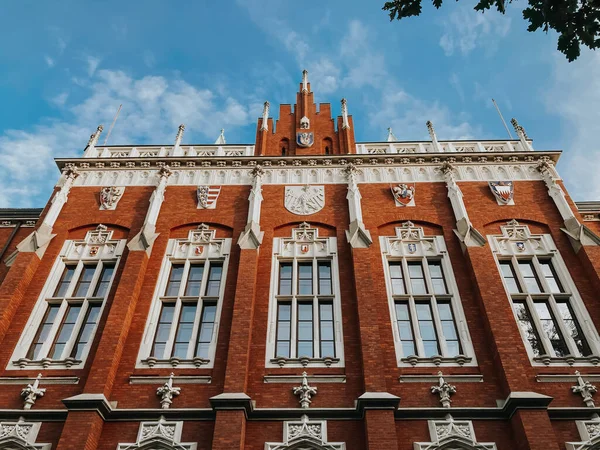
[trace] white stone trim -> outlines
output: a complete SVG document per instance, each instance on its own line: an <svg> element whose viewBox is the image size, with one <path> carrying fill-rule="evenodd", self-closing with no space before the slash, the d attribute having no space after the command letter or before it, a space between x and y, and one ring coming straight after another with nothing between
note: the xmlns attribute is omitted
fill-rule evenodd
<svg viewBox="0 0 600 450"><path fill-rule="evenodd" d="M408 367L416 365L429 367L440 366L476 366L477 362L462 305L458 288L443 236L425 236L423 228L417 227L411 222L405 222L402 226L395 228L396 236L380 236L381 254L388 298L388 304L398 367ZM427 259L441 261L442 268L449 294L443 300L450 301L459 338L464 355L456 357L446 357L442 354L440 358L407 358L411 355L403 355L401 342L397 324L396 311L389 266L390 261L402 261L403 269L406 275L406 262L410 260L421 261L427 284L430 280L427 274ZM418 349L421 345L419 329L414 325L415 311L411 312L413 335ZM432 307L432 311L436 324L436 328L440 334L441 327L436 309ZM445 348L445 340L438 334L439 343L443 353ZM425 297L430 299L436 297L433 293L432 286L428 285L429 294Z"/></svg>
<svg viewBox="0 0 600 450"><path fill-rule="evenodd" d="M306 449L311 448L327 450L346 450L346 443L332 443L327 441L327 421L323 420L310 420L307 415L303 415L300 420L290 421L285 421L283 427L283 442L277 443L265 443L264 450Z"/></svg>
<svg viewBox="0 0 600 450"><path fill-rule="evenodd" d="M496 450L496 443L479 443L476 439L474 427L472 421L468 420L454 420L451 415L447 415L445 420L429 420L428 425L431 442L415 442L413 445L414 450L437 450L458 448L466 450Z"/></svg>
<svg viewBox="0 0 600 450"><path fill-rule="evenodd" d="M206 225L202 224L195 230L191 230L186 239L170 239L167 245L166 253L162 263L145 329L140 347L136 364L136 368L156 367L161 368L195 368L199 367L212 368L214 365L223 299L227 277L232 238L215 238L215 229L211 229ZM180 263L185 265L180 291L183 289L191 262L208 264L212 262L222 262L222 273L219 296L216 300L216 311L212 337L207 360L200 360L192 357L185 359L172 358L168 360L147 361L151 354L154 337L163 303L162 299L167 285L172 264ZM198 305L191 342L188 352L192 353L196 343L204 301L203 299L209 271L205 269L202 280L200 300L195 296ZM169 297L177 305L174 317L178 317L178 312L183 299L189 298L180 294L177 298ZM172 325L168 343L172 344L177 327ZM203 247L201 254L196 254L196 247Z"/></svg>
<svg viewBox="0 0 600 450"><path fill-rule="evenodd" d="M312 228L305 222L298 228L294 228L290 238L274 238L269 301L269 318L265 362L267 368L288 367L344 367L344 353L341 300L339 273L337 254L337 238L333 237L325 238L320 238L318 234L318 228ZM332 301L334 314L334 326L336 358L296 358L294 346L297 342L294 331L296 318L296 308L292 308L292 332L291 336L292 348L292 358L275 360L275 352L277 325L277 317L279 266L280 261L293 262L293 274L297 273L296 269L298 262L309 261L313 263L313 282L316 278L315 262L320 260L330 261L333 291ZM315 355L318 354L319 338L318 322L315 321L313 334L314 340ZM304 254L301 249L305 245L309 247ZM318 297L315 293L312 297L316 303ZM296 299L295 295L285 296L287 297ZM296 304L297 300L293 300L291 304Z"/></svg>
<svg viewBox="0 0 600 450"><path fill-rule="evenodd" d="M0 422L0 448L5 448L13 450L50 450L52 446L48 443L44 444L40 443L36 443L36 439L42 424L39 422L27 422L22 418L17 422Z"/></svg>
<svg viewBox="0 0 600 450"><path fill-rule="evenodd" d="M589 366L597 366L600 362L600 339L591 317L587 311L574 282L550 234L533 235L527 225L520 225L516 220L512 220L506 225L501 227L502 235L489 235L488 240L494 256L498 272L504 286L509 303L529 357L533 366L545 366L549 365L566 366L576 365ZM531 313L532 294L511 294L502 275L500 264L500 260L509 260L514 264L520 259L532 260L536 269L536 274L540 273L538 258L549 259L564 290L564 297L567 298L592 352L592 356L586 357L556 357L552 355L548 357L536 357L519 324L513 305L513 295L521 297L526 301L544 347L552 349L552 346L544 333L536 315ZM569 349L573 351L574 345L561 320L557 320L561 332ZM544 289L545 293L539 295L548 301L551 308L555 305L554 294L548 289ZM525 285L519 271L514 271L521 287ZM544 278L539 276L539 281L544 287L546 282ZM557 311L553 309L554 317L558 316Z"/></svg>
<svg viewBox="0 0 600 450"><path fill-rule="evenodd" d="M580 435L581 441L579 442L565 442L566 450L590 450L597 449L600 444L600 419L596 413L590 420L579 420L575 422Z"/></svg>
<svg viewBox="0 0 600 450"><path fill-rule="evenodd" d="M167 450L197 450L197 443L187 443L181 442L181 437L184 421L169 421L162 417L157 421L151 422L141 422L138 433L137 439L135 443L122 443L117 445L117 450L152 450L156 449Z"/></svg>
<svg viewBox="0 0 600 450"><path fill-rule="evenodd" d="M94 340L98 325L104 312L107 301L107 297L111 291L125 245L127 240L112 240L112 231L107 230L103 225L99 225L97 229L88 232L83 240L66 240L53 266L10 359L7 370L16 370L21 368L42 369L79 369L84 367L89 350ZM71 295L84 265L97 264L96 269L88 291L92 292L97 283L104 264L114 264L114 270L104 298L101 302L98 322L91 335L82 356L81 360L75 360L71 358L56 360L45 358L39 361L31 361L25 358L45 314L49 303L53 303L61 305L49 335L52 339L48 339L41 350L42 355L47 355L53 343L69 303L75 303L84 305L80 313L69 343L62 354L69 354L74 344L90 303L88 299L95 298L90 295L73 302ZM64 296L53 301L52 296L62 276L64 269L68 264L76 266L70 285Z"/></svg>

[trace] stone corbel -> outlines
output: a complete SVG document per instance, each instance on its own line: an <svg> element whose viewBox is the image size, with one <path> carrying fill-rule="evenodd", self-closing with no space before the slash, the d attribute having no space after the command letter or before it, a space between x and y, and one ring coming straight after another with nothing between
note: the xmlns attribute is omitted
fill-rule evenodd
<svg viewBox="0 0 600 450"><path fill-rule="evenodd" d="M256 249L261 245L264 233L260 228L260 216L263 197L262 196L262 177L264 176L265 170L258 164L251 173L254 178L252 187L249 198L249 207L247 224L244 230L241 234L238 240L238 245L243 249Z"/></svg>
<svg viewBox="0 0 600 450"><path fill-rule="evenodd" d="M576 217L566 199L565 193L562 188L557 182L559 177L551 161L545 159L541 159L538 164L537 168L541 175L548 189L549 196L552 198L564 222L565 228L560 229L567 234L572 245L577 253L582 246L596 246L600 245L600 238L591 230L586 226L580 223Z"/></svg>
<svg viewBox="0 0 600 450"><path fill-rule="evenodd" d="M448 191L448 194L456 220L456 228L454 231L461 242L463 249L466 247L481 247L485 245L486 239L479 231L475 229L470 220L464 204L462 191L456 182L455 175L455 167L448 163L444 163L441 169L445 179Z"/></svg>
<svg viewBox="0 0 600 450"><path fill-rule="evenodd" d="M345 174L348 179L348 192L347 196L350 220L349 228L346 232L346 236L348 241L353 248L368 248L372 243L372 239L370 233L365 227L362 219L361 196L356 180L358 170L354 164L348 164L344 170Z"/></svg>
<svg viewBox="0 0 600 450"><path fill-rule="evenodd" d="M155 231L158 216L163 202L168 179L172 173L168 166L164 166L158 171L159 181L157 186L150 199L150 203L144 223L139 233L133 237L127 245L131 251L143 251L150 252L152 246L159 234Z"/></svg>

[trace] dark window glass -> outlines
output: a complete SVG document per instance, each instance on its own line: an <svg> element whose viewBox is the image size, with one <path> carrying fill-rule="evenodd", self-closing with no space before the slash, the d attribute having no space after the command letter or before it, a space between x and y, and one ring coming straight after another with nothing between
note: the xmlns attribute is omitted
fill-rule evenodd
<svg viewBox="0 0 600 450"><path fill-rule="evenodd" d="M222 273L222 263L211 263L209 273L206 290L206 296L211 297L218 297L220 289Z"/></svg>
<svg viewBox="0 0 600 450"><path fill-rule="evenodd" d="M448 292L442 268L441 261L433 260L435 261L428 261L428 266L431 278L432 285L434 294L442 295L448 293Z"/></svg>
<svg viewBox="0 0 600 450"><path fill-rule="evenodd" d="M529 260L525 261L521 260L518 263L521 274L524 280L526 289L528 293L540 293L542 292L540 284L534 269L533 262Z"/></svg>
<svg viewBox="0 0 600 450"><path fill-rule="evenodd" d="M432 315L431 307L429 303L416 303L417 319L418 319L419 329L423 343L426 358L441 354L439 347L438 340Z"/></svg>
<svg viewBox="0 0 600 450"><path fill-rule="evenodd" d="M298 295L313 295L313 268L312 263L298 263Z"/></svg>
<svg viewBox="0 0 600 450"><path fill-rule="evenodd" d="M49 304L41 324L32 343L27 355L27 358L31 360L39 360L41 356L40 353L42 347L48 338L50 332L60 308L60 305L54 304Z"/></svg>
<svg viewBox="0 0 600 450"><path fill-rule="evenodd" d="M393 295L401 295L406 294L406 290L403 275L402 265L401 262L390 262L389 266L390 270L390 274L392 286L392 291Z"/></svg>
<svg viewBox="0 0 600 450"><path fill-rule="evenodd" d="M64 350L71 338L78 317L81 310L81 305L69 305L67 309L58 333L53 345L49 353L49 357L52 359L61 359Z"/></svg>
<svg viewBox="0 0 600 450"><path fill-rule="evenodd" d="M179 295L179 291L181 284L184 269L184 265L180 264L173 264L171 270L165 293L165 296L174 297Z"/></svg>
<svg viewBox="0 0 600 450"><path fill-rule="evenodd" d="M514 302L513 306L516 313L519 325L531 347L535 356L539 356L545 353L538 334L528 309L524 302Z"/></svg>
<svg viewBox="0 0 600 450"><path fill-rule="evenodd" d="M319 292L320 295L333 295L332 284L332 278L331 267L330 262L322 261L318 261L318 270Z"/></svg>
<svg viewBox="0 0 600 450"><path fill-rule="evenodd" d="M96 266L92 266L84 265L80 274L79 279L73 293L72 297L84 297L86 296L92 281L94 274Z"/></svg>
<svg viewBox="0 0 600 450"><path fill-rule="evenodd" d="M165 358L165 350L173 320L175 308L175 304L163 303L161 312L158 323L153 345L152 356L161 359Z"/></svg>
<svg viewBox="0 0 600 450"><path fill-rule="evenodd" d="M201 285L203 276L204 265L190 265L186 286L185 292L185 296L189 296L198 297L200 294Z"/></svg>
<svg viewBox="0 0 600 450"><path fill-rule="evenodd" d="M64 270L58 285L54 293L53 297L64 297L68 289L70 283L73 277L76 267L77 266L66 266Z"/></svg>
<svg viewBox="0 0 600 450"><path fill-rule="evenodd" d="M502 275L505 282L507 286L509 293L518 293L522 292L517 279L511 262L507 260L504 260L499 262Z"/></svg>
<svg viewBox="0 0 600 450"><path fill-rule="evenodd" d="M462 352L458 335L457 329L450 302L438 302L438 311L442 327L442 331L446 344L448 354L445 356L453 357L458 355Z"/></svg>
<svg viewBox="0 0 600 450"><path fill-rule="evenodd" d="M410 285L412 290L413 295L427 294L428 293L424 275L423 268L421 262L415 261L408 261L408 268L410 281Z"/></svg>
<svg viewBox="0 0 600 450"><path fill-rule="evenodd" d="M319 307L320 335L320 358L329 357L335 357L335 347L333 309L333 303L320 303Z"/></svg>
<svg viewBox="0 0 600 450"><path fill-rule="evenodd" d="M208 359L210 346L212 339L213 332L216 314L216 304L205 304L202 313L196 353L196 356L201 358Z"/></svg>
<svg viewBox="0 0 600 450"><path fill-rule="evenodd" d="M548 302L535 302L535 307L538 318L540 320L543 331L549 339L557 357L561 357L566 356L570 353L563 337L559 329L558 325L549 308Z"/></svg>
<svg viewBox="0 0 600 450"><path fill-rule="evenodd" d="M408 303L402 302L397 302L395 306L398 329L402 347L403 356L405 357L417 354L412 327Z"/></svg>
<svg viewBox="0 0 600 450"><path fill-rule="evenodd" d="M573 313L571 306L568 301L562 300L557 302L557 307L564 324L575 343L581 356L588 356L592 354L591 350L583 333L580 326Z"/></svg>
<svg viewBox="0 0 600 450"><path fill-rule="evenodd" d="M297 357L313 357L313 307L312 303L298 303L297 332Z"/></svg>
<svg viewBox="0 0 600 450"><path fill-rule="evenodd" d="M106 296L114 270L114 266L112 265L105 264L102 269L101 274L96 285L95 291L93 295L95 297L100 297L102 298Z"/></svg>
<svg viewBox="0 0 600 450"><path fill-rule="evenodd" d="M83 351L90 340L94 329L97 323L98 323L101 306L100 304L90 304L88 307L85 318L79 333L76 343L71 352L71 357L79 360L82 357Z"/></svg>
<svg viewBox="0 0 600 450"><path fill-rule="evenodd" d="M182 304L181 310L172 353L172 356L180 358L186 358L192 335L193 327L197 308L197 304Z"/></svg>
<svg viewBox="0 0 600 450"><path fill-rule="evenodd" d="M279 295L292 295L292 262L281 262L279 269Z"/></svg>
<svg viewBox="0 0 600 450"><path fill-rule="evenodd" d="M564 291L550 260L541 260L539 261L542 271L542 273L550 290L553 293L564 292Z"/></svg>
<svg viewBox="0 0 600 450"><path fill-rule="evenodd" d="M277 332L275 357L280 357L289 358L291 349L291 303L278 303Z"/></svg>

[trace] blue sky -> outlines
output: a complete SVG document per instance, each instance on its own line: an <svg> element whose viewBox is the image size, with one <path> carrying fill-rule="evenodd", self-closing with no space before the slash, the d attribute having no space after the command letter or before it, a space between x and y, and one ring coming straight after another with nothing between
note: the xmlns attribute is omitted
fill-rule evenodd
<svg viewBox="0 0 600 450"><path fill-rule="evenodd" d="M449 2L437 11L425 0L422 16L392 23L381 9L384 0L356 1L268 0L171 2L163 1L65 1L4 0L0 26L0 207L43 207L59 174L51 158L80 155L91 133L102 122L107 129L120 103L124 106L109 144L172 143L179 123L186 123L185 143L213 143L223 127L229 143L252 143L262 103L268 99L276 116L279 103L293 103L303 67L307 69L317 102L332 102L334 111L339 111L339 100L346 96L358 141L384 140L390 125L399 139L428 139L425 120L433 120L439 139L471 138L484 139L507 137L490 99L494 96L507 120L515 116L533 140L535 149L564 149L559 168L575 200L600 200L600 185L595 178L600 168L600 54L587 51L573 64L556 51L555 34L528 33L521 17L522 1L512 3L505 17L493 11L482 14L472 11L473 1Z"/></svg>

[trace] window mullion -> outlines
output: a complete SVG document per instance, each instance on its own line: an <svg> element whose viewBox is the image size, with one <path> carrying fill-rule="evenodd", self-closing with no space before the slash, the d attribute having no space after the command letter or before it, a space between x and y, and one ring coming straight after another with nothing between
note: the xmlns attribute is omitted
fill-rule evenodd
<svg viewBox="0 0 600 450"><path fill-rule="evenodd" d="M102 260L99 260L96 265L91 281L85 296L87 298L92 296L97 284L101 274L104 265Z"/></svg>
<svg viewBox="0 0 600 450"><path fill-rule="evenodd" d="M405 257L402 260L402 268L406 293L412 298L412 289L410 276L408 268L408 263Z"/></svg>
<svg viewBox="0 0 600 450"><path fill-rule="evenodd" d="M435 296L431 296L430 301L432 311L433 319L435 325L438 342L442 357L448 354L446 346L445 337L443 334L443 330L440 317L439 318L439 313Z"/></svg>
<svg viewBox="0 0 600 450"><path fill-rule="evenodd" d="M290 335L290 358L297 358L297 344L298 346L297 337L297 322L298 316L297 312L298 306L296 297L294 296L291 300L291 312Z"/></svg>
<svg viewBox="0 0 600 450"><path fill-rule="evenodd" d="M538 317L537 311L535 307L535 303L532 299L530 295L528 295L526 301L530 312L531 318L535 326L538 331L538 335L540 338L546 354L554 357L555 355L554 349L551 342L540 321Z"/></svg>
<svg viewBox="0 0 600 450"><path fill-rule="evenodd" d="M552 291L551 290L548 285L546 278L543 271L542 270L537 257L533 256L532 261L538 280L542 287L542 291L545 293L549 293Z"/></svg>
<svg viewBox="0 0 600 450"><path fill-rule="evenodd" d="M426 257L423 257L421 261L422 266L423 268L423 272L425 280L427 291L433 295L434 293L433 285L430 274L428 261Z"/></svg>
<svg viewBox="0 0 600 450"><path fill-rule="evenodd" d="M553 296L548 297L548 303L549 307L561 334L569 350L570 355L579 356L579 352L569 330L567 328L557 307L556 302ZM577 317L573 315L573 320L578 321Z"/></svg>
<svg viewBox="0 0 600 450"><path fill-rule="evenodd" d="M180 319L181 310L182 306L182 302L179 297L176 301L175 308L173 314L173 319L172 321L168 339L165 346L165 355L169 355L167 359L171 357L173 353L173 349L177 331Z"/></svg>
<svg viewBox="0 0 600 450"><path fill-rule="evenodd" d="M196 302L196 312L192 329L189 346L188 345L187 359L192 359L195 357L196 349L198 342L198 335L200 331L201 322L201 318L203 311L204 302L201 296Z"/></svg>
<svg viewBox="0 0 600 450"><path fill-rule="evenodd" d="M42 347L40 353L40 358L44 358L47 357L50 349L53 345L56 339L67 309L69 305L67 301L63 300L61 303L59 310L55 318L47 338Z"/></svg>
<svg viewBox="0 0 600 450"><path fill-rule="evenodd" d="M191 260L187 259L184 264L184 268L182 274L181 280L179 288L178 297L183 297L185 293L185 291L187 284L190 268L190 261Z"/></svg>
<svg viewBox="0 0 600 450"><path fill-rule="evenodd" d="M317 296L313 296L313 354L315 358L321 358L320 339L320 321L319 300Z"/></svg>
<svg viewBox="0 0 600 450"><path fill-rule="evenodd" d="M69 339L65 345L61 359L64 359L70 355L73 348L78 337L89 307L89 302L86 298L81 304L81 308L78 316L76 320L72 331Z"/></svg>
<svg viewBox="0 0 600 450"><path fill-rule="evenodd" d="M84 263L80 260L79 260L76 266L76 268L70 281L66 292L65 293L65 298L67 298L72 297L73 292L78 283L80 277L83 269Z"/></svg>
<svg viewBox="0 0 600 450"><path fill-rule="evenodd" d="M521 292L524 293L528 292L527 285L526 285L524 277L522 276L517 257L513 255L511 258L511 262L515 276L517 277Z"/></svg>
<svg viewBox="0 0 600 450"><path fill-rule="evenodd" d="M424 346L420 331L420 326L419 328L417 314L414 298L411 295L408 301L410 312L411 323L413 330L418 356L421 356L425 354ZM410 355L404 355L405 357Z"/></svg>

